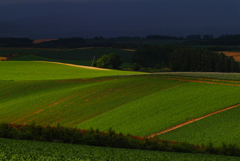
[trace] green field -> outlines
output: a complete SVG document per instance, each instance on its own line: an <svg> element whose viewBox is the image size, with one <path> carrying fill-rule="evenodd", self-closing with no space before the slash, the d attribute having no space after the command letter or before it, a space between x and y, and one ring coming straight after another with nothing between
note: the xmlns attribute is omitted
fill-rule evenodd
<svg viewBox="0 0 240 161"><path fill-rule="evenodd" d="M32 141L6 139L0 138L0 160L34 160L38 161L43 160L50 160L48 161L56 160L60 160L64 161L68 160L85 161L102 161L109 160L120 161L124 160L139 161L143 160L172 161L177 161L181 160L188 161L203 161L201 160L210 161L225 161L227 160L232 161L239 160L239 157L215 155L200 154L184 153L162 152L144 150L124 149L116 148L98 147L82 145L63 144L57 143L52 143Z"/></svg>
<svg viewBox="0 0 240 161"><path fill-rule="evenodd" d="M236 108L219 113L193 123L187 125L164 134L158 136L155 138L168 139L176 141L186 141L194 144L199 145L202 143L208 144L206 143L212 142L216 145L220 145L222 142L230 144L230 143L234 143L238 145L240 145L239 134L240 136L240 129L239 127L240 121L239 119L240 107L236 107Z"/></svg>
<svg viewBox="0 0 240 161"><path fill-rule="evenodd" d="M187 121L230 106L240 103L240 78L239 74L207 73L168 73L150 74L135 72L116 70L99 70L82 68L46 62L22 61L5 61L0 63L0 121L17 124L30 124L33 122L40 125L49 125L56 126L59 122L62 126L71 127L77 127L82 129L97 128L103 131L107 131L110 127L118 133L147 136ZM230 110L220 113L159 136L161 138L179 141L185 141L196 144L207 143L211 141L215 144L219 144L222 142L240 144L236 137L240 135L238 126L239 122L238 116L240 108ZM10 150L0 154L0 157L8 156L15 157L15 155ZM164 153L164 158L165 156L171 160L180 157L175 153L171 153L170 158L168 154ZM54 151L54 157L59 157L58 153ZM49 155L36 152L36 155ZM191 155L198 159L199 155ZM32 59L41 57L32 56ZM68 154L64 154L64 157L68 157ZM19 153L16 157L22 156ZM4 141L0 141L3 146ZM202 154L200 158L205 158ZM78 155L74 152L73 156ZM50 58L44 58L46 61Z"/></svg>
<svg viewBox="0 0 240 161"><path fill-rule="evenodd" d="M147 136L186 121L235 104L239 103L240 87L214 84L201 83L172 80L168 80L169 76L155 75L115 77L87 78L86 77L103 76L108 74L117 75L115 72L131 73L132 72L114 71L107 71L110 73L103 73L88 69L71 67L56 64L35 62L6 62L10 66L2 66L9 70L11 65L21 63L20 67L14 69L24 68L23 72L29 72L39 66L44 69L34 72L39 74L38 78L36 75L26 77L27 74L22 75L19 71L11 70L14 74L2 74L4 81L0 81L1 92L0 97L1 101L0 105L0 121L4 121L19 124L28 124L35 120L37 124L46 125L56 125L59 123L64 126L72 126L84 129L95 128L105 131L111 127L117 132L130 133L134 135ZM84 79L56 80L52 79L63 78L86 78ZM40 73L45 73L50 71L49 76L45 74L40 75ZM30 81L31 77L39 81ZM30 65L35 68L29 68ZM91 72L97 72L93 75ZM48 70L50 67L53 71ZM16 80L14 81L6 81L7 80ZM41 79L49 79L48 81ZM10 78L6 79L7 75Z"/></svg>
<svg viewBox="0 0 240 161"><path fill-rule="evenodd" d="M135 74L139 74L139 72L133 72L117 70L97 70L81 68L69 66L58 64L43 62L20 61L19 61L1 61L0 64L0 80L45 80L60 79L64 79L85 78L89 78L107 76L120 75Z"/></svg>
<svg viewBox="0 0 240 161"><path fill-rule="evenodd" d="M147 136L191 119L196 118L223 108L236 104L240 102L239 96L240 92L240 87L234 87L230 86L189 82L184 82L184 83L175 87L164 89L118 107L113 110L86 121L78 126L80 128L87 129L91 127L106 130L111 127L118 132L130 133L134 135ZM159 84L161 84L165 87L167 85L163 85L164 80L159 80ZM166 81L169 83L172 81ZM149 90L153 90L150 87ZM223 99L225 101L219 101ZM158 88L162 86L158 86Z"/></svg>

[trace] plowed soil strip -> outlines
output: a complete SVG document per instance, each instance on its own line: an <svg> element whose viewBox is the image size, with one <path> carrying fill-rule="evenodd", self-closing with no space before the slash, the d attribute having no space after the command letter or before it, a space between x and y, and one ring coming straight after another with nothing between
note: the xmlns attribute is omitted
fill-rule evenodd
<svg viewBox="0 0 240 161"><path fill-rule="evenodd" d="M75 67L84 68L96 70L108 70L110 69L106 69L94 67L87 66L77 65L65 63L56 62L44 61L36 61L39 62L43 62L52 63L66 65Z"/></svg>
<svg viewBox="0 0 240 161"><path fill-rule="evenodd" d="M215 84L223 85L236 86L240 86L240 84L233 84L225 83L211 82L207 81L193 80L180 79L172 78L166 78L169 80L175 80L179 81L194 82L202 83Z"/></svg>
<svg viewBox="0 0 240 161"><path fill-rule="evenodd" d="M181 127L187 125L196 121L198 121L205 118L213 115L227 110L232 109L236 107L240 106L240 103L220 110L214 112L198 118L194 119L192 119L186 122L175 126L170 128L157 133L153 134L147 137L150 138L155 137L155 136L163 134L173 130Z"/></svg>

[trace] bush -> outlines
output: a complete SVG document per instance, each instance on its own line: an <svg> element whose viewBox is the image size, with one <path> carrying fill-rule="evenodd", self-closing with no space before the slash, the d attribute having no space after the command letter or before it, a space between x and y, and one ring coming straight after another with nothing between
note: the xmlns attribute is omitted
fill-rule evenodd
<svg viewBox="0 0 240 161"><path fill-rule="evenodd" d="M123 62L122 59L121 60L117 53L111 53L108 55L104 55L100 58L97 61L97 67L107 68L111 65L113 69L119 69L119 66L121 66Z"/></svg>
<svg viewBox="0 0 240 161"><path fill-rule="evenodd" d="M100 130L93 130L92 128L89 130L79 130L81 129L63 127L58 124L57 128L48 126L46 127L38 126L33 123L32 125L15 125L4 123L0 123L0 137L6 138L19 139L31 140L42 141L46 141L62 143L66 143L79 144L99 146L110 147L123 148L138 149L153 150L174 152L197 153L228 155L235 156L240 156L240 148L234 144L222 144L222 146L214 147L212 142L205 146L204 144L198 146L184 142L174 142L166 140L152 139L134 136L128 134L124 136L122 133L116 134L116 132L110 128L107 132L100 132Z"/></svg>
<svg viewBox="0 0 240 161"><path fill-rule="evenodd" d="M136 71L140 70L141 67L142 66L137 63L134 63L131 67L132 69Z"/></svg>

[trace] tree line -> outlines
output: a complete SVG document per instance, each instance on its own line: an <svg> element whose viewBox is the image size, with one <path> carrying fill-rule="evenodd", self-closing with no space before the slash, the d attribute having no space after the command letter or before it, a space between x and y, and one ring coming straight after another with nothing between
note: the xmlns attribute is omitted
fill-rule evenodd
<svg viewBox="0 0 240 161"><path fill-rule="evenodd" d="M150 40L182 40L181 44L190 45L195 45L193 44L202 45L216 45L214 46L223 45L239 45L240 43L240 35L223 35L217 38L213 38L213 35L203 35L203 39L202 40L201 35L189 35L185 38L181 37L170 36L158 35L149 35L145 37L133 37L125 36L113 38L104 38L101 36L95 36L94 38L90 39L84 39L80 37L64 38L59 38L59 39L46 42L42 42L37 44L33 44L33 40L32 40L28 38L0 38L0 47L25 47L48 48L70 48L93 47L104 47L125 48L137 48L143 45L142 43L145 41ZM223 47L217 47L217 49L221 49Z"/></svg>
<svg viewBox="0 0 240 161"><path fill-rule="evenodd" d="M150 45L148 46L143 46L137 49L134 53L132 59L132 64L138 64L145 68L149 67L152 68L159 66L163 67L167 67L174 71L191 71L214 72L240 72L240 67L238 62L236 62L232 56L229 57L222 53L213 52L208 50L200 49L194 49L187 47L180 47L167 45L163 46L156 46Z"/></svg>

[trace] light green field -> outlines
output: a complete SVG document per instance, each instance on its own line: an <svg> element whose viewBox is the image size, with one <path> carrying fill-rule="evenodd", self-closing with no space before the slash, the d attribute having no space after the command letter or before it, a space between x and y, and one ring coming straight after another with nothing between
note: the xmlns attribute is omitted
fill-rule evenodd
<svg viewBox="0 0 240 161"><path fill-rule="evenodd" d="M158 136L155 138L168 139L176 141L185 141L199 145L202 143L208 144L206 143L212 142L216 145L220 145L222 142L230 144L230 143L234 143L238 145L240 145L239 134L240 136L240 128L239 126L240 122L239 117L240 111L240 107L236 107L236 108L219 113L203 119L193 123L187 125L167 133Z"/></svg>
<svg viewBox="0 0 240 161"><path fill-rule="evenodd" d="M38 161L43 160L47 160L51 161L55 160L64 161L68 160L89 161L103 161L108 160L121 161L125 160L138 161L146 160L157 161L202 161L202 160L207 161L235 161L239 160L239 157L227 156L202 154L182 153L164 152L143 150L125 149L116 148L98 147L82 145L63 144L57 143L52 143L32 141L17 140L13 140L0 138L0 160L34 160Z"/></svg>
<svg viewBox="0 0 240 161"><path fill-rule="evenodd" d="M236 104L240 102L239 93L240 95L240 87L221 85L199 83L189 82L185 82L178 86L165 89L147 96L141 98L118 107L108 112L98 116L92 119L87 120L78 126L80 128L87 129L91 127L98 128L102 130L106 130L111 127L118 132L129 133L134 135L147 136L154 133L161 131L165 129L184 122L193 118L196 118L204 115L232 105ZM158 81L162 83L161 80Z"/></svg>
<svg viewBox="0 0 240 161"><path fill-rule="evenodd" d="M122 75L133 74L139 74L139 72L135 72L116 70L102 70L88 69L69 66L58 64L43 62L20 61L1 61L0 64L0 80L43 80L64 79L85 78L101 77L104 76Z"/></svg>

